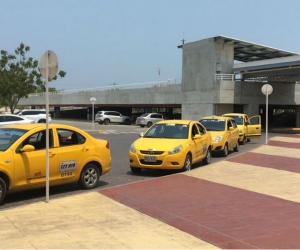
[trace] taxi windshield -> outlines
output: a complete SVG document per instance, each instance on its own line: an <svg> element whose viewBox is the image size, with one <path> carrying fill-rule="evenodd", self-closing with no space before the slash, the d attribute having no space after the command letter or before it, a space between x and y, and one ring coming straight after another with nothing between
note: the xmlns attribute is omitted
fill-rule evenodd
<svg viewBox="0 0 300 250"><path fill-rule="evenodd" d="M237 125L243 125L243 117L241 116L229 116L232 117L234 119Z"/></svg>
<svg viewBox="0 0 300 250"><path fill-rule="evenodd" d="M179 139L186 139L188 138L188 134L189 126L185 124L170 124L166 123L168 124L155 124L147 131L143 137L146 138L160 138Z"/></svg>
<svg viewBox="0 0 300 250"><path fill-rule="evenodd" d="M204 119L200 120L200 121L208 131L224 131L225 129L225 120L213 119Z"/></svg>
<svg viewBox="0 0 300 250"><path fill-rule="evenodd" d="M5 128L0 128L0 151L5 151L20 137L28 131L26 130L19 129Z"/></svg>

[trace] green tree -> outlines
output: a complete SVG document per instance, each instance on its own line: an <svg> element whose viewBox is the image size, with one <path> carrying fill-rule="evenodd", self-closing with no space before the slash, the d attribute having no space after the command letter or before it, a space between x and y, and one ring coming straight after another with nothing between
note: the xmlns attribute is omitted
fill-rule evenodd
<svg viewBox="0 0 300 250"><path fill-rule="evenodd" d="M36 90L45 90L45 83L39 70L38 65L39 61L27 56L25 55L30 51L30 47L25 45L22 42L19 47L15 50L15 54L9 54L6 50L1 50L0 55L0 98L0 106L9 106L11 113L13 113L21 97L22 98L27 98L30 93L36 92ZM58 74L62 79L66 74L66 72L60 70ZM58 75L56 75L52 80L56 80Z"/></svg>

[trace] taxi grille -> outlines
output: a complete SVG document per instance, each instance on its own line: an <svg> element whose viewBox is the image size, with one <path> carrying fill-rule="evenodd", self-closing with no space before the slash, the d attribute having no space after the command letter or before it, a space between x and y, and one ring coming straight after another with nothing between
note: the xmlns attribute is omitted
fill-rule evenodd
<svg viewBox="0 0 300 250"><path fill-rule="evenodd" d="M151 155L160 155L164 153L164 151L154 151L140 150L141 155L142 154Z"/></svg>
<svg viewBox="0 0 300 250"><path fill-rule="evenodd" d="M155 161L157 162L146 162L142 159L140 159L140 163L146 165L161 165L162 163L162 161L160 160Z"/></svg>

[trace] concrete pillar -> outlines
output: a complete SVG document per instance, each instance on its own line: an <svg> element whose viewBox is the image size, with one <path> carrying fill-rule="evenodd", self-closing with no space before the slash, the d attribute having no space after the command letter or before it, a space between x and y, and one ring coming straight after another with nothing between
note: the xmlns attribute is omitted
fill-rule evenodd
<svg viewBox="0 0 300 250"><path fill-rule="evenodd" d="M300 128L300 106L296 106L296 127L299 128Z"/></svg>
<svg viewBox="0 0 300 250"><path fill-rule="evenodd" d="M54 107L54 118L60 118L60 107Z"/></svg>

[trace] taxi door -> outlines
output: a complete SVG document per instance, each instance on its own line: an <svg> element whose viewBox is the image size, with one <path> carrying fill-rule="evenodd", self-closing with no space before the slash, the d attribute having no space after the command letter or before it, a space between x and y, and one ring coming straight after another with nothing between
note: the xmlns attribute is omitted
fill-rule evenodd
<svg viewBox="0 0 300 250"><path fill-rule="evenodd" d="M203 153L202 151L203 149L203 138L200 133L200 132L196 123L193 123L191 129L191 134L192 140L194 144L193 147L194 145L192 152L192 159L193 163L198 161L202 157Z"/></svg>
<svg viewBox="0 0 300 250"><path fill-rule="evenodd" d="M227 123L227 129L229 133L228 134L228 138L229 148L231 149L235 147L238 140L239 134L239 132L236 124L235 124L234 120L232 120L228 119L226 125Z"/></svg>
<svg viewBox="0 0 300 250"><path fill-rule="evenodd" d="M210 135L202 125L198 123L196 123L197 126L201 136L200 142L201 140L201 144L199 144L200 149L201 153L200 155L200 159L203 159L206 155L208 149L211 142L210 141Z"/></svg>
<svg viewBox="0 0 300 250"><path fill-rule="evenodd" d="M56 178L62 183L72 182L74 178L75 180L81 172L84 162L84 160L90 152L89 153L90 148L86 146L84 137L75 131L71 130L63 129L57 129L57 133L59 138L59 146L57 149L59 153L58 156L58 165L56 174Z"/></svg>
<svg viewBox="0 0 300 250"><path fill-rule="evenodd" d="M33 134L27 138L20 144L15 147L13 160L15 169L15 187L18 188L35 185L41 185L45 184L46 180L46 130ZM57 149L53 147L53 137L52 130L49 130L49 149L48 153L49 159L49 182L51 182L55 176L55 170L57 167ZM17 151L27 144L35 146L35 150L31 152L19 152Z"/></svg>
<svg viewBox="0 0 300 250"><path fill-rule="evenodd" d="M259 139L261 136L261 116L259 115L255 116L254 116L249 119L250 123L247 126L248 133L247 138L252 139Z"/></svg>

